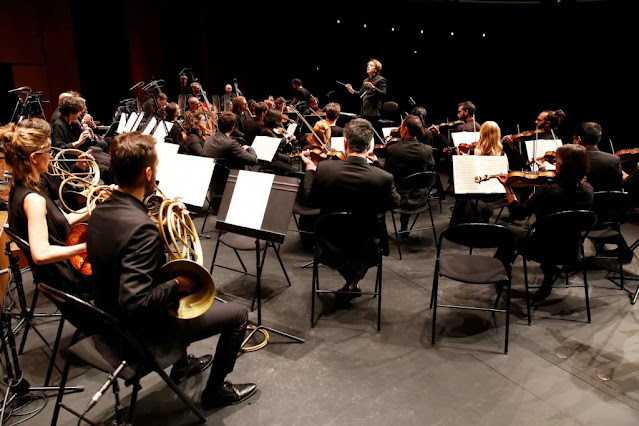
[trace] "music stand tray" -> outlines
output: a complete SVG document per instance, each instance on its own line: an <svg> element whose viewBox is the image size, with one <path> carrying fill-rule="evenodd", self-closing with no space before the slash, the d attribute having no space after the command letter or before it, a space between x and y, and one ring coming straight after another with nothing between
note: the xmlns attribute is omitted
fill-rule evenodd
<svg viewBox="0 0 639 426"><path fill-rule="evenodd" d="M218 214L215 229L255 238L256 248L256 261L257 281L256 285L257 299L257 327L251 331L242 344L243 347L257 331L264 330L286 337L297 343L304 343L303 339L263 325L261 313L261 276L260 239L273 244L277 243L281 244L285 238L299 186L299 179L257 172L232 170L228 177Z"/></svg>

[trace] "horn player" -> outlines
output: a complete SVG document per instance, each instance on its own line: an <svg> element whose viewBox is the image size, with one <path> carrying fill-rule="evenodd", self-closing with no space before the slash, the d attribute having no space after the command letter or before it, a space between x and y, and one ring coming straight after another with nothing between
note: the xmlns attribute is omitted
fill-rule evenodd
<svg viewBox="0 0 639 426"><path fill-rule="evenodd" d="M202 398L202 409L206 409L239 403L255 393L256 384L233 384L225 379L232 370L247 329L248 315L246 308L234 303L215 303L202 315L192 319L178 319L168 313L182 293L188 293L194 290L196 284L190 277L182 276L159 283L158 271L166 261L166 255L157 226L148 216L142 200L154 189L158 159L153 137L136 132L116 136L110 144L112 174L118 185L118 190L95 209L90 219L87 234L87 250L92 261L95 283L95 305L127 324L154 356L162 368L173 365L170 376L177 384L213 365ZM187 354L186 348L190 343L220 334L215 356L207 355L198 358ZM115 348L121 347L116 340L97 348L109 359L128 355L115 353Z"/></svg>

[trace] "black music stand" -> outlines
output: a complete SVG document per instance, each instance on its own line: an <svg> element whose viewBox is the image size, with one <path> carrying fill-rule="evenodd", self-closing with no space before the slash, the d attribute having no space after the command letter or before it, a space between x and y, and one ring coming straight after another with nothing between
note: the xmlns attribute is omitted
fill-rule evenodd
<svg viewBox="0 0 639 426"><path fill-rule="evenodd" d="M262 266L260 256L260 239L272 244L277 243L281 244L284 240L288 230L288 226L299 187L299 179L256 172L241 171L245 173L254 173L265 176L263 178L274 177L261 225L258 229L234 224L227 222L227 215L233 198L238 177L239 171L233 170L229 175L217 218L216 229L255 238L256 250L256 268L257 318L257 327L251 331L242 344L243 347L257 331L264 330L286 337L297 343L305 343L303 339L281 331L262 325L261 310L261 276Z"/></svg>

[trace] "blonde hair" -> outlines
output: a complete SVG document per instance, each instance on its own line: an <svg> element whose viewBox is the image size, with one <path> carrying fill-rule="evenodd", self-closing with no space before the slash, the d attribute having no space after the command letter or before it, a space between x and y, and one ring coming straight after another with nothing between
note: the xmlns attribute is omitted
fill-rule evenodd
<svg viewBox="0 0 639 426"><path fill-rule="evenodd" d="M51 145L48 134L38 128L20 127L13 123L0 128L0 142L2 143L7 164L11 167L14 180L20 180L29 188L33 190L39 191L39 175L34 172L34 168L30 160L30 154L38 152L43 152L49 149Z"/></svg>
<svg viewBox="0 0 639 426"><path fill-rule="evenodd" d="M326 120L320 120L313 126L313 131L318 137L322 139L321 141L317 141L312 132L309 136L309 140L318 142L321 145L329 145L330 147L331 131L330 126Z"/></svg>
<svg viewBox="0 0 639 426"><path fill-rule="evenodd" d="M481 151L482 155L496 156L502 153L503 146L501 142L501 132L499 127L495 121L487 121L480 127L480 136L477 145L478 149Z"/></svg>

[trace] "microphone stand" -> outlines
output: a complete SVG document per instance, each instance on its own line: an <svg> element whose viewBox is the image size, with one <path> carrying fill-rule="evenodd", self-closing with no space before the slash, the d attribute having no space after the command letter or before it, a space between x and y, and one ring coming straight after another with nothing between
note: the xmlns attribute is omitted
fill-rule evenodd
<svg viewBox="0 0 639 426"><path fill-rule="evenodd" d="M164 141L169 143L173 143L173 138L169 134L168 127L165 120L161 118L160 112L160 108L157 99L157 91L162 87L159 82L165 82L162 80L155 80L150 83L146 86L145 86L144 90L155 89L151 91L151 95L153 100L156 113L160 121L164 127L166 137L165 135Z"/></svg>

